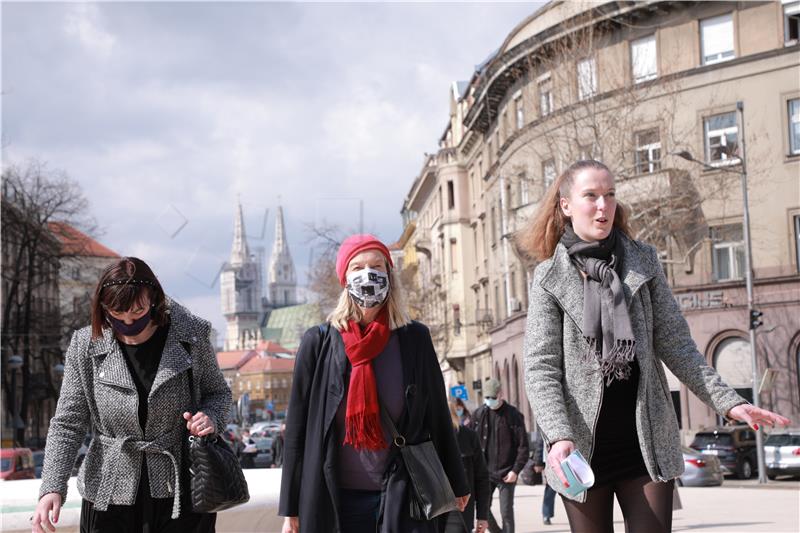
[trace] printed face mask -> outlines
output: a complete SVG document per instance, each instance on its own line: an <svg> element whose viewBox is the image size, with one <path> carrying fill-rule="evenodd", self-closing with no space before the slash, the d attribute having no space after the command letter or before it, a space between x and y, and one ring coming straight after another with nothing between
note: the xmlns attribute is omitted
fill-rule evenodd
<svg viewBox="0 0 800 533"><path fill-rule="evenodd" d="M151 320L151 309L146 314L139 318L134 320L132 324L126 324L124 321L116 319L109 315L107 317L109 322L114 330L120 334L129 337L135 336L142 332Z"/></svg>
<svg viewBox="0 0 800 533"><path fill-rule="evenodd" d="M348 273L346 287L349 293L357 304L363 308L371 308L381 305L385 300L388 295L389 289L389 278L387 273L368 268Z"/></svg>

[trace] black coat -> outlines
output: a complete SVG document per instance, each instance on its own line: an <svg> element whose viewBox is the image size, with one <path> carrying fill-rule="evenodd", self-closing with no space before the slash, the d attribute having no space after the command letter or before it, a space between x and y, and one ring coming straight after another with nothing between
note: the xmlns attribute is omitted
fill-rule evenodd
<svg viewBox="0 0 800 533"><path fill-rule="evenodd" d="M344 378L350 368L341 336L335 328L314 327L305 332L297 354L284 439L284 460L279 509L279 516L298 516L301 533L340 532L338 517L337 455L340 444L337 440L334 420L338 407L345 398ZM469 493L448 407L444 382L428 329L424 325L414 322L396 330L402 356L405 407L398 424L398 430L412 444L432 439L455 493L458 497ZM436 522L420 522L412 520L409 515L408 491L409 477L398 453L391 453L383 484L381 533L400 533L435 532Z"/></svg>
<svg viewBox="0 0 800 533"><path fill-rule="evenodd" d="M528 460L529 452L529 444L523 415L513 406L506 402L496 411L498 423L493 429L497 434L497 450L489 450L489 426L488 422L490 409L484 405L480 406L473 414L473 428L478 433L480 444L487 462L491 481L497 483L513 470L518 476Z"/></svg>
<svg viewBox="0 0 800 533"><path fill-rule="evenodd" d="M457 432L457 439L466 475L470 488L471 497L468 505L464 512L467 525L473 524L475 519L484 520L488 519L488 512L490 507L492 494L488 471L477 433L468 427L460 426Z"/></svg>

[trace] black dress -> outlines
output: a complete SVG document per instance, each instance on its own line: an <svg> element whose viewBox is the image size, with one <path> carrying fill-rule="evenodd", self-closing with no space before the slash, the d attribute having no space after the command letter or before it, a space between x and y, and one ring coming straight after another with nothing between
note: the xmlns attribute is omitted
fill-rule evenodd
<svg viewBox="0 0 800 533"><path fill-rule="evenodd" d="M615 380L605 387L596 429L594 449L591 461L591 465L595 475L595 487L627 479L634 479L648 474L641 452L636 425L635 410L640 371L635 358L631 365L631 374L628 380Z"/></svg>
<svg viewBox="0 0 800 533"><path fill-rule="evenodd" d="M181 485L188 488L182 491L181 514L176 520L171 518L173 503L173 498L153 498L150 493L150 487L145 455L142 464L141 474L135 505L109 505L107 511L95 510L92 502L84 499L81 504L80 533L203 533L215 531L216 514L195 513L191 512L188 470L188 464L181 465ZM169 329L169 325L159 327L147 341L138 345L130 345L119 342L126 362L136 387L139 398L138 418L142 428L146 427L148 412L148 397L158 369Z"/></svg>

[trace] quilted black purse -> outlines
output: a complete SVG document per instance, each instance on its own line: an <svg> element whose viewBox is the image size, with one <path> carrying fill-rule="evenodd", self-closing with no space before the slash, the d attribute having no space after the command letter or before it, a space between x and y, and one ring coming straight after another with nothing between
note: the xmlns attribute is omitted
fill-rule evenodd
<svg viewBox="0 0 800 533"><path fill-rule="evenodd" d="M409 495L410 515L415 520L430 520L440 515L453 511L457 511L456 499L433 442L429 440L418 444L407 444L404 437L400 435L385 407L381 403L381 416L384 426L389 429L393 438L393 444L399 448L402 458L410 477L410 484L411 490Z"/></svg>
<svg viewBox="0 0 800 533"><path fill-rule="evenodd" d="M190 489L191 495L192 511L199 513L211 513L221 511L249 501L249 493L248 486L238 459L228 444L218 434L201 437L189 436ZM192 370L190 368L188 376L193 405L198 406L194 393Z"/></svg>

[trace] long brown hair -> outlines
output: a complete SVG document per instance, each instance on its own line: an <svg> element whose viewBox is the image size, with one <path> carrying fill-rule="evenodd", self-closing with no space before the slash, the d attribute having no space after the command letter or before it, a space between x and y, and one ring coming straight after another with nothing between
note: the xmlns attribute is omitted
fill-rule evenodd
<svg viewBox="0 0 800 533"><path fill-rule="evenodd" d="M579 160L572 164L557 177L547 190L534 217L516 236L518 246L533 258L539 261L551 258L569 220L560 207L560 199L569 197L572 186L578 173L586 169L593 169L606 171L613 176L609 168L601 162L594 160ZM627 219L627 212L623 205L617 201L613 226L628 236L631 234Z"/></svg>
<svg viewBox="0 0 800 533"><path fill-rule="evenodd" d="M145 262L135 257L124 257L106 267L101 275L94 292L91 307L91 316L92 338L100 338L103 334L102 329L108 326L106 310L117 312L125 312L131 309L135 304L141 303L147 295L152 306L151 315L152 321L158 325L166 325L169 321L165 294L158 280L153 272Z"/></svg>

